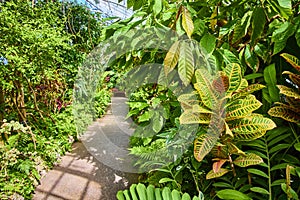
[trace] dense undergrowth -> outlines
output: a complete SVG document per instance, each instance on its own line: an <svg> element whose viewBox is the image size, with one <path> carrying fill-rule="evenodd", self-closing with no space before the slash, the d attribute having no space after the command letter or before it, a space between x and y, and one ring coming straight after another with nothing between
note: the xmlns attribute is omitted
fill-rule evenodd
<svg viewBox="0 0 300 200"><path fill-rule="evenodd" d="M112 37L119 54L123 48L126 53L118 55L113 64L115 68L127 71L126 83L130 109L128 116L132 118L136 124L136 130L130 141L130 151L138 160L136 165L147 174L141 182L161 188L166 187L207 199L299 199L300 186L299 145L300 133L299 121L299 93L300 17L299 2L291 0L241 1L230 0L226 1L191 1L127 0L128 6L136 12L131 18L116 23L106 28L105 35L107 39Z"/></svg>
<svg viewBox="0 0 300 200"><path fill-rule="evenodd" d="M61 156L71 149L72 143L77 140L77 129L73 114L73 87L78 68L88 54L99 42L102 25L100 15L89 11L86 7L71 3L65 3L42 1L27 1L16 0L12 1L1 1L0 7L0 108L0 199L31 199L34 190L43 175L56 164L60 161ZM101 80L95 97L96 103L93 108L97 111L95 118L103 115L106 107L110 100L110 88L103 85L108 82Z"/></svg>

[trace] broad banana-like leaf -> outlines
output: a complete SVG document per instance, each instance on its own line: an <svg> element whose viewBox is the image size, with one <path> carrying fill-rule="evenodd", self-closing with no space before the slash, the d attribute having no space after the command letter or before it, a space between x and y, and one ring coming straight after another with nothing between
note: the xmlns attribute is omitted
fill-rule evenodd
<svg viewBox="0 0 300 200"><path fill-rule="evenodd" d="M300 116L298 112L294 112L291 108L290 106L283 104L277 104L276 106L271 108L268 112L268 114L274 117L279 117L287 121L295 123L300 123Z"/></svg>
<svg viewBox="0 0 300 200"><path fill-rule="evenodd" d="M298 75L288 71L284 71L283 74L285 74L289 75L289 77L293 82L294 83L299 87L300 87L300 75Z"/></svg>
<svg viewBox="0 0 300 200"><path fill-rule="evenodd" d="M263 159L259 156L253 153L249 153L244 156L240 156L233 161L234 164L240 167L245 167L253 165L257 165L258 164L263 163Z"/></svg>
<svg viewBox="0 0 300 200"><path fill-rule="evenodd" d="M227 65L225 69L225 72L226 74L229 78L229 87L227 91L227 93L231 93L237 90L238 90L239 87L241 83L242 79L242 71L240 65L235 63L230 63L232 64Z"/></svg>
<svg viewBox="0 0 300 200"><path fill-rule="evenodd" d="M208 134L203 134L199 136L199 137L195 139L194 144L194 155L195 159L199 162L202 161L204 157L208 154L217 142L219 138L219 136L215 134L211 134L207 133Z"/></svg>
<svg viewBox="0 0 300 200"><path fill-rule="evenodd" d="M300 62L297 58L297 57L294 56L286 53L281 54L281 56L288 62L297 70L300 72Z"/></svg>
<svg viewBox="0 0 300 200"><path fill-rule="evenodd" d="M180 49L180 45L179 41L176 41L171 47L166 55L165 59L164 60L164 69L165 75L166 75L174 69L178 62Z"/></svg>
<svg viewBox="0 0 300 200"><path fill-rule="evenodd" d="M231 129L234 133L252 133L263 132L269 130L270 130L276 127L276 125L271 119L263 117L263 116L256 114L257 115L252 115L248 117L243 118L235 121L230 125Z"/></svg>
<svg viewBox="0 0 300 200"><path fill-rule="evenodd" d="M180 117L179 120L180 120L180 124L209 124L211 120L211 118L210 114L193 113L192 110L188 110L184 112L183 112Z"/></svg>
<svg viewBox="0 0 300 200"><path fill-rule="evenodd" d="M194 59L191 46L190 45L188 42L181 42L180 47L180 51L178 63L178 70L179 76L185 86L189 85L194 74Z"/></svg>
<svg viewBox="0 0 300 200"><path fill-rule="evenodd" d="M237 91L239 92L234 94L234 96L233 94L229 101L230 102L240 98L242 98L252 93L260 90L264 88L266 86L259 84L253 84L240 91Z"/></svg>
<svg viewBox="0 0 300 200"><path fill-rule="evenodd" d="M182 9L182 26L185 31L187 34L190 39L191 37L191 36L194 30L194 26L192 18L190 13L186 7L182 7L183 11Z"/></svg>
<svg viewBox="0 0 300 200"><path fill-rule="evenodd" d="M258 109L262 104L260 101L258 101L254 95L249 95L242 99L238 99L230 103L226 110L226 121L229 121L237 119L246 117L254 111Z"/></svg>
<svg viewBox="0 0 300 200"><path fill-rule="evenodd" d="M220 168L218 172L214 172L213 170L209 171L207 175L206 174L206 179L211 179L220 177L229 172L230 170L224 168Z"/></svg>
<svg viewBox="0 0 300 200"><path fill-rule="evenodd" d="M292 97L296 99L300 99L300 94L295 90L286 86L281 85L277 85L277 86L279 89L281 94L283 94L289 97Z"/></svg>

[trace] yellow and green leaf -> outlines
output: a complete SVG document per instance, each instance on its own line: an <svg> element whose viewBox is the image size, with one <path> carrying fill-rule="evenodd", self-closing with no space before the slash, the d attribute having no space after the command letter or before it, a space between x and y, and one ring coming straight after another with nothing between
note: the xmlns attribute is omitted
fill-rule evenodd
<svg viewBox="0 0 300 200"><path fill-rule="evenodd" d="M289 97L295 98L296 99L300 99L300 94L294 89L290 88L286 86L281 85L277 85L277 86L279 89L281 94L283 94Z"/></svg>
<svg viewBox="0 0 300 200"><path fill-rule="evenodd" d="M190 44L186 42L182 42L180 46L180 52L178 62L178 70L179 76L185 86L189 85L194 74L194 59L192 51Z"/></svg>
<svg viewBox="0 0 300 200"><path fill-rule="evenodd" d="M300 72L300 62L298 58L292 55L286 53L282 53L281 56L289 63L297 70Z"/></svg>
<svg viewBox="0 0 300 200"><path fill-rule="evenodd" d="M273 107L268 111L268 114L274 117L279 117L287 121L295 123L300 123L300 117L299 113L294 111L290 106L283 104L280 103Z"/></svg>
<svg viewBox="0 0 300 200"><path fill-rule="evenodd" d="M183 112L180 117L179 119L181 124L209 124L211 119L210 114L207 114L193 113L192 110L188 110L184 112Z"/></svg>
<svg viewBox="0 0 300 200"><path fill-rule="evenodd" d="M203 104L204 104L207 108L212 109L219 103L218 96L218 95L212 86L212 78L208 71L204 69L200 69L196 70L195 74L197 82L194 85L195 88L199 94Z"/></svg>
<svg viewBox="0 0 300 200"><path fill-rule="evenodd" d="M248 153L244 156L240 156L233 161L234 164L240 167L247 167L252 165L256 165L262 163L263 163L263 159L259 156L253 153Z"/></svg>
<svg viewBox="0 0 300 200"><path fill-rule="evenodd" d="M186 7L183 7L182 14L182 26L185 31L190 39L192 35L194 30L194 26L192 18L190 13Z"/></svg>
<svg viewBox="0 0 300 200"><path fill-rule="evenodd" d="M206 133L208 134L203 134L199 136L199 137L195 139L194 144L194 155L195 159L199 162L203 160L203 159L211 150L217 142L219 138L218 135L214 134L212 134Z"/></svg>
<svg viewBox="0 0 300 200"><path fill-rule="evenodd" d="M264 132L268 130L270 130L276 127L276 125L271 119L263 117L264 116L258 115L255 115L247 117L234 121L231 126L231 130L235 133L242 133L240 134L247 133L251 133Z"/></svg>
<svg viewBox="0 0 300 200"><path fill-rule="evenodd" d="M206 179L211 179L220 177L224 175L230 171L230 170L224 168L220 168L218 172L214 172L213 170L209 171L207 175L206 174Z"/></svg>
<svg viewBox="0 0 300 200"><path fill-rule="evenodd" d="M238 99L232 102L231 103L227 108L226 111L226 121L229 121L245 117L252 113L254 111L258 109L262 104L260 101L258 101L254 95L249 95L242 99Z"/></svg>
<svg viewBox="0 0 300 200"><path fill-rule="evenodd" d="M164 60L164 70L166 75L174 69L178 62L180 49L180 45L179 41L176 41L171 47L166 55L166 56Z"/></svg>
<svg viewBox="0 0 300 200"><path fill-rule="evenodd" d="M237 91L241 83L242 79L242 71L240 65L236 63L232 63L228 65L227 65L225 69L225 72L226 74L229 78L229 87L227 91L229 93L236 91Z"/></svg>

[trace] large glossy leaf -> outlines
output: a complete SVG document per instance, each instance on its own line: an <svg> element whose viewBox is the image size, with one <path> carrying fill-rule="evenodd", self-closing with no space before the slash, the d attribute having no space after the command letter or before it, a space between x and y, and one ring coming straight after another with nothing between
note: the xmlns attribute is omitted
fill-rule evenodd
<svg viewBox="0 0 300 200"><path fill-rule="evenodd" d="M279 91L277 87L276 86L277 81L276 77L276 73L275 64L272 64L268 66L264 69L264 79L267 84L267 88L271 99L273 103L274 102L279 101Z"/></svg>
<svg viewBox="0 0 300 200"><path fill-rule="evenodd" d="M256 7L253 12L252 19L252 29L251 40L251 44L252 48L257 42L257 39L263 35L264 29L266 22L267 22L265 13L264 8L260 7Z"/></svg>
<svg viewBox="0 0 300 200"><path fill-rule="evenodd" d="M300 123L300 118L299 113L292 110L291 107L284 104L279 104L271 108L268 112L268 114L274 117L279 117L287 121L296 123Z"/></svg>
<svg viewBox="0 0 300 200"><path fill-rule="evenodd" d="M244 89L239 91L230 98L230 102L233 101L235 101L237 99L242 98L252 93L260 90L264 88L265 88L265 86L260 84L253 84L249 86Z"/></svg>
<svg viewBox="0 0 300 200"><path fill-rule="evenodd" d="M290 36L291 36L294 34L296 26L289 22L285 22L281 24L279 28L274 31L272 35L272 42L274 42L274 47L273 54L277 54L278 53L282 50L283 50L286 45L286 43Z"/></svg>
<svg viewBox="0 0 300 200"><path fill-rule="evenodd" d="M171 47L166 55L166 56L164 60L164 70L166 75L168 75L168 73L174 69L178 62L180 49L180 42L178 41L176 41Z"/></svg>
<svg viewBox="0 0 300 200"><path fill-rule="evenodd" d="M227 159L221 159L217 160L217 161L213 163L213 172L216 173L220 172L221 169L224 164L226 163Z"/></svg>
<svg viewBox="0 0 300 200"><path fill-rule="evenodd" d="M281 56L288 62L297 70L300 72L300 62L295 56L285 53L281 54Z"/></svg>
<svg viewBox="0 0 300 200"><path fill-rule="evenodd" d="M241 134L246 133L252 133L263 132L269 130L270 130L276 127L276 125L271 119L263 117L260 115L252 115L254 116L245 117L245 118L234 121L230 127L231 127L233 132Z"/></svg>
<svg viewBox="0 0 300 200"><path fill-rule="evenodd" d="M235 159L233 163L238 166L242 167L246 167L251 165L255 165L259 164L263 162L263 159L259 156L253 153L249 153L244 156L239 156L239 157Z"/></svg>
<svg viewBox="0 0 300 200"><path fill-rule="evenodd" d="M211 134L207 133L208 134L203 134L199 136L199 137L195 139L194 144L194 155L195 159L199 162L203 160L203 159L211 150L214 146L218 140L219 136L215 134Z"/></svg>
<svg viewBox="0 0 300 200"><path fill-rule="evenodd" d="M194 30L194 26L192 18L190 13L186 7L182 7L183 11L182 9L182 25L189 38L191 38L191 36Z"/></svg>
<svg viewBox="0 0 300 200"><path fill-rule="evenodd" d="M160 0L155 0L154 3L153 8L153 12L155 16L159 14L161 12L163 4L161 3L164 1Z"/></svg>
<svg viewBox="0 0 300 200"><path fill-rule="evenodd" d="M234 29L232 42L234 43L245 36L247 33L248 29L250 25L251 20L251 16L253 11L250 11L246 12L239 23L238 22Z"/></svg>
<svg viewBox="0 0 300 200"><path fill-rule="evenodd" d="M239 87L241 83L242 77L242 73L240 65L235 63L230 63L232 64L227 65L225 69L225 72L226 74L229 78L229 87L227 91L229 93L236 91Z"/></svg>
<svg viewBox="0 0 300 200"><path fill-rule="evenodd" d="M198 69L197 71L196 69L195 75L197 83L194 84L195 89L196 89L199 94L203 104L207 107L207 108L212 109L218 104L219 100L218 101L218 96L215 90L213 89L212 84L213 80L212 77L207 70L203 69Z"/></svg>
<svg viewBox="0 0 300 200"><path fill-rule="evenodd" d="M206 179L211 179L220 177L229 172L230 170L222 168L220 168L219 171L215 172L214 171L214 170L209 171L206 176Z"/></svg>
<svg viewBox="0 0 300 200"><path fill-rule="evenodd" d="M265 135L266 133L266 131L258 131L260 132L255 132L239 133L235 133L234 136L234 140L237 141L251 141L255 139L259 138Z"/></svg>
<svg viewBox="0 0 300 200"><path fill-rule="evenodd" d="M194 73L194 59L191 47L188 42L182 42L180 46L180 51L178 63L178 70L179 76L183 83L183 84L187 86L190 83Z"/></svg>
<svg viewBox="0 0 300 200"><path fill-rule="evenodd" d="M277 86L279 89L281 94L283 94L289 97L295 98L296 99L300 99L300 94L294 89L290 88L286 86L281 85L277 85Z"/></svg>
<svg viewBox="0 0 300 200"><path fill-rule="evenodd" d="M252 112L256 110L262 105L261 102L258 101L254 95L249 95L243 99L239 99L232 102L231 103L227 108L226 111L226 121L234 120L237 119L245 117L252 113Z"/></svg>

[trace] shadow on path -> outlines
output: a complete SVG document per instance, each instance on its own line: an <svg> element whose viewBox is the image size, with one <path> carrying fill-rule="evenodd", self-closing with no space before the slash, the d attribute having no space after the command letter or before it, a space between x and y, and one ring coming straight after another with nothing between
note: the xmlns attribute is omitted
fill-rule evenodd
<svg viewBox="0 0 300 200"><path fill-rule="evenodd" d="M42 178L41 183L36 189L33 200L79 200L83 199L88 200L114 200L118 190L128 188L132 183L136 183L138 178L138 173L128 173L136 171L132 166L132 162L128 157L128 139L132 131L128 131L128 123L123 120L121 116L113 115L114 111L109 110L106 116L93 123L89 128L87 132L82 139L82 142L73 143L73 148L71 153L67 153L62 159L61 163L50 171ZM127 100L123 97L112 97L112 103L117 109L116 113L120 114L123 116L126 110L125 101Z"/></svg>

